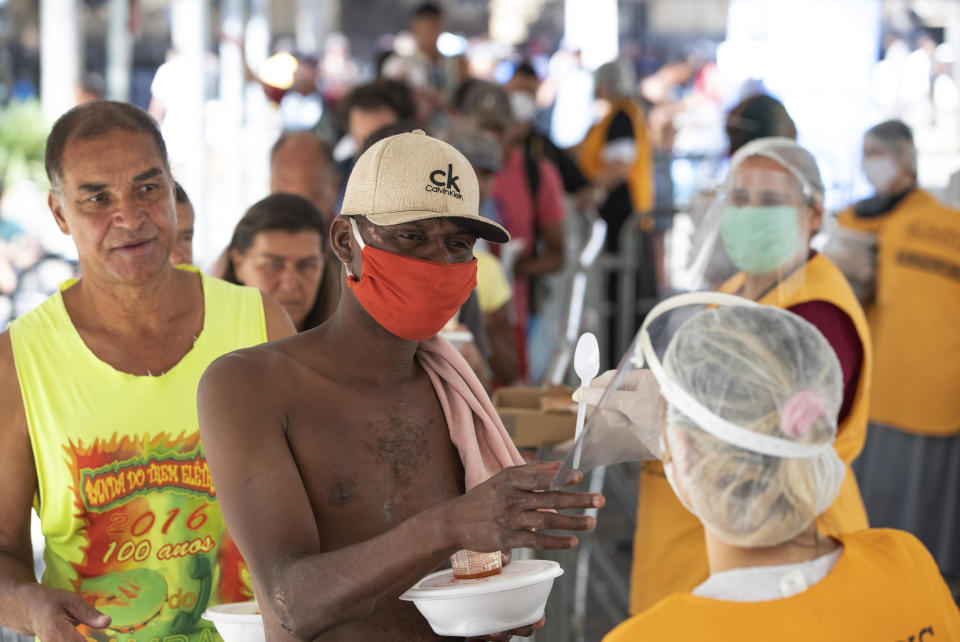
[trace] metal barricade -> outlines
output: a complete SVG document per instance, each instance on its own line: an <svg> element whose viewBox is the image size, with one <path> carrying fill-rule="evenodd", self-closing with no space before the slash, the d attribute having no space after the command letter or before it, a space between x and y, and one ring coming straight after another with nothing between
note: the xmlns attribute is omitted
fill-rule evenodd
<svg viewBox="0 0 960 642"><path fill-rule="evenodd" d="M564 309L567 313L562 333L545 378L550 383L571 382L570 362L577 339L582 331L593 331L600 339L602 354L609 350L623 354L645 315L655 304L666 281L663 263L663 235L669 229L674 210L652 211L644 220L655 224L641 226L639 217L624 225L619 241L620 251L615 255L608 252L597 253L603 247L602 226L588 218L589 225L593 226L579 247L578 261L569 280ZM639 464L630 463L599 468L591 472L577 490L606 493L607 503L599 517L597 531L580 536L580 546L572 551L538 551L538 557L559 561L566 573L556 580L547 609L546 627L537 633L536 640L555 642L592 642L629 617L629 580L638 493ZM606 284L610 277L618 277L618 295L614 301L608 300ZM540 456L547 459L560 458L545 450ZM611 337L611 324L615 330Z"/></svg>
<svg viewBox="0 0 960 642"><path fill-rule="evenodd" d="M549 364L545 370L544 383L559 385L569 380L571 376L570 363L575 346L582 330L595 331L593 327L584 328L584 319L588 301L587 295L589 290L596 285L595 263L603 248L607 232L607 223L595 211L585 213L586 237L579 245L575 263L572 267L572 273L567 284L562 309L566 311L561 320L560 333Z"/></svg>

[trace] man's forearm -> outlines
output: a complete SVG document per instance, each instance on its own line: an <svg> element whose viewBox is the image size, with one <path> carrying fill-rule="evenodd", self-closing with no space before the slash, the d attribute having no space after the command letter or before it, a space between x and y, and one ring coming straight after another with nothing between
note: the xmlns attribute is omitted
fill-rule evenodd
<svg viewBox="0 0 960 642"><path fill-rule="evenodd" d="M442 504L430 508L410 518L391 530L370 540L334 551L301 557L276 570L272 579L260 585L272 612L285 630L301 639L311 639L345 622L367 616L398 596L458 549L456 538L443 521Z"/></svg>
<svg viewBox="0 0 960 642"><path fill-rule="evenodd" d="M31 590L39 586L34 575L32 561L25 560L22 555L8 550L0 549L0 625L23 634L32 635L36 633L31 629L30 616L29 597Z"/></svg>

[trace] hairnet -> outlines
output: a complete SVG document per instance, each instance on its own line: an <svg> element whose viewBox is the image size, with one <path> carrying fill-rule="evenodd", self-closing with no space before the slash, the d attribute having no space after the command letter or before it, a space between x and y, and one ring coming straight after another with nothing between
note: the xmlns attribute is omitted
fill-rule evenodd
<svg viewBox="0 0 960 642"><path fill-rule="evenodd" d="M779 137L767 137L756 139L747 143L734 154L731 160L730 173L731 177L738 166L748 158L758 156L769 158L787 169L799 182L805 198L812 203L822 203L825 191L820 173L815 159L808 151L789 138Z"/></svg>
<svg viewBox="0 0 960 642"><path fill-rule="evenodd" d="M790 312L770 306L747 304L701 310L682 323L670 339L661 368L653 351L643 351L668 403L665 444L672 482L680 500L714 535L733 545L755 547L770 546L789 541L806 529L834 501L847 470L831 445L837 433L837 417L842 401L842 372L831 346L814 326Z"/></svg>
<svg viewBox="0 0 960 642"><path fill-rule="evenodd" d="M636 82L633 70L626 63L619 61L612 61L599 66L594 73L595 87L603 88L615 96L624 97L634 95Z"/></svg>
<svg viewBox="0 0 960 642"><path fill-rule="evenodd" d="M916 172L917 154L911 130L906 124L899 120L889 120L878 124L867 130L864 137L869 138L887 148L895 154L905 153L910 169Z"/></svg>

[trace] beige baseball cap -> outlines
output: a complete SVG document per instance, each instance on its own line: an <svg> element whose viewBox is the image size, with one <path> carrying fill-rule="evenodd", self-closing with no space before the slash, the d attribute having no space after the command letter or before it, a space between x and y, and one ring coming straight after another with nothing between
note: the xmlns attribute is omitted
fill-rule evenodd
<svg viewBox="0 0 960 642"><path fill-rule="evenodd" d="M469 161L451 145L427 135L421 129L386 138L374 144L359 157L348 179L340 216L363 216L376 225L387 226L435 218L452 218L457 223L477 233L479 237L492 242L504 243L510 240L510 235L501 225L479 214L479 189L476 175Z"/></svg>

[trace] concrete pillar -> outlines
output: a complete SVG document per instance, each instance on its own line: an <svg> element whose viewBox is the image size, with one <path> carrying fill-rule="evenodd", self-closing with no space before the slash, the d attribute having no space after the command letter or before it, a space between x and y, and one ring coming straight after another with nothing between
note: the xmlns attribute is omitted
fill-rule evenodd
<svg viewBox="0 0 960 642"><path fill-rule="evenodd" d="M327 34L339 30L340 16L340 0L297 0L297 15L296 44L300 51L310 54L320 54Z"/></svg>
<svg viewBox="0 0 960 642"><path fill-rule="evenodd" d="M76 0L40 0L40 21L41 41L40 54L41 80L40 95L44 114L48 121L52 122L75 104L74 90L78 82L81 59L81 51L79 43L78 13Z"/></svg>
<svg viewBox="0 0 960 642"><path fill-rule="evenodd" d="M202 247L207 208L206 193L205 95L205 55L208 30L208 3L196 0L173 0L170 6L172 44L177 56L176 76L179 90L177 106L168 105L162 128L168 144L175 178L180 181L190 197L195 209L197 220L197 245ZM171 117L176 108L175 120L167 126L167 118Z"/></svg>
<svg viewBox="0 0 960 642"><path fill-rule="evenodd" d="M106 75L106 94L108 99L120 101L128 101L130 92L133 45L133 39L130 30L130 0L109 0L108 15L107 60Z"/></svg>
<svg viewBox="0 0 960 642"><path fill-rule="evenodd" d="M592 70L607 62L616 59L619 53L618 0L564 0L564 39L580 48L583 65Z"/></svg>

